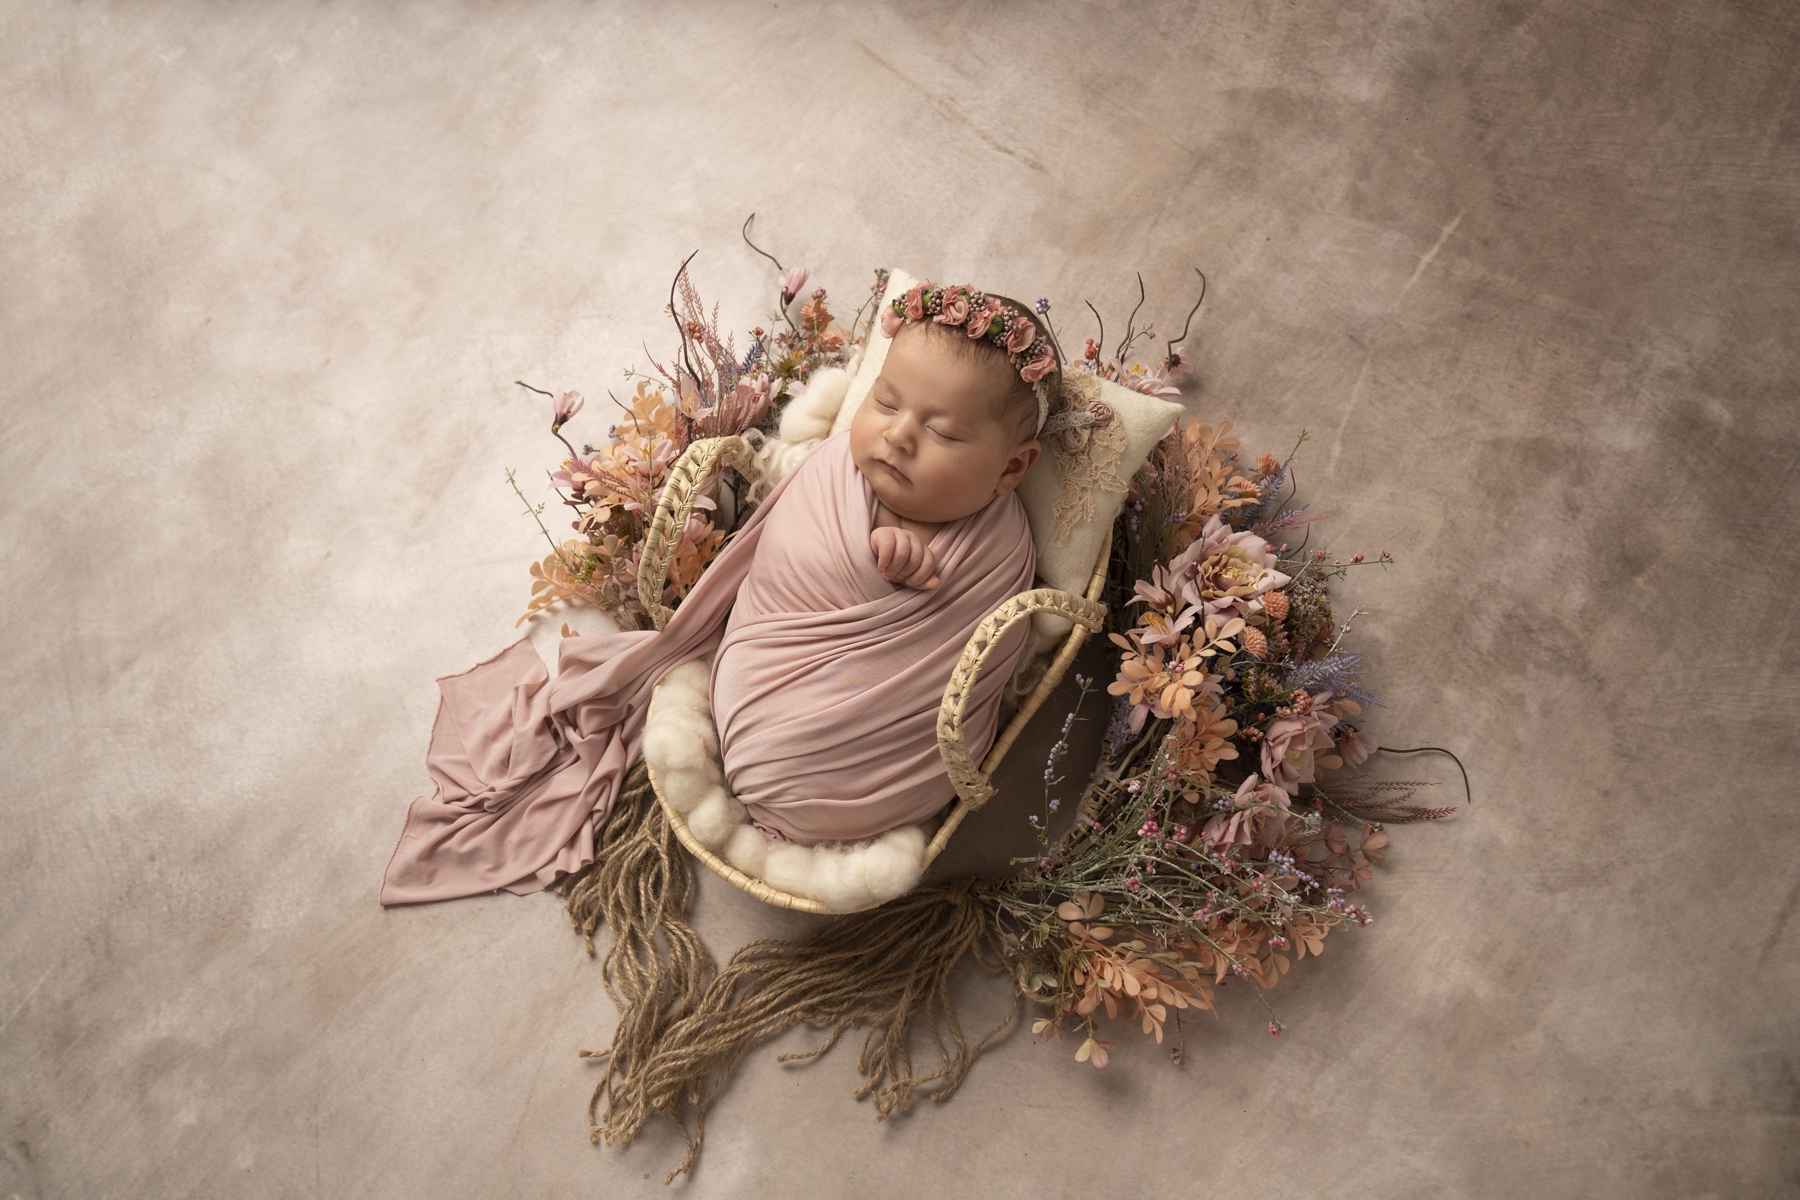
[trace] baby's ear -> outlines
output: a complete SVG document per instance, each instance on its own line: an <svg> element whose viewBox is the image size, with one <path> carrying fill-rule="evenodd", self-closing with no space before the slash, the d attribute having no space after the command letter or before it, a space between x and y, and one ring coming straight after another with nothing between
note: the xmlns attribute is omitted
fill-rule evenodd
<svg viewBox="0 0 1800 1200"><path fill-rule="evenodd" d="M1018 444L1007 461L996 486L995 497L1002 496L1015 490L1023 480L1042 453L1042 444L1034 436Z"/></svg>

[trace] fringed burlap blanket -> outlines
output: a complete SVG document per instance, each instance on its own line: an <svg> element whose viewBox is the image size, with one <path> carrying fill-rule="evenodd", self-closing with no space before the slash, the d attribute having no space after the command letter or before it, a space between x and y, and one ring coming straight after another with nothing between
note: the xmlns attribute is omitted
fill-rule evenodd
<svg viewBox="0 0 1800 1200"><path fill-rule="evenodd" d="M437 791L413 802L381 887L383 905L441 900L500 889L531 893L592 862L595 830L604 824L626 773L638 759L644 717L654 685L669 669L716 648L712 693L728 782L758 823L778 836L805 842L862 838L930 816L953 796L936 747L935 718L950 671L975 626L1003 600L1031 586L1035 559L1025 512L1012 494L940 530L931 545L944 582L934 591L913 590L883 581L869 546L871 491L851 459L847 433L829 439L781 483L704 574L663 629L564 639L554 680L526 638L468 672L439 680L441 701L426 761ZM1000 693L1022 638L981 679L965 730L977 760L994 738Z"/></svg>

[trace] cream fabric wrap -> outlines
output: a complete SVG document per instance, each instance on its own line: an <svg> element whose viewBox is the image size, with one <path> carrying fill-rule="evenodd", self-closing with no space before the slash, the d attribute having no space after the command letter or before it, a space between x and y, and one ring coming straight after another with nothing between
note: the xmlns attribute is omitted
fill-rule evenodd
<svg viewBox="0 0 1800 1200"><path fill-rule="evenodd" d="M725 767L767 827L800 840L859 837L921 819L952 796L935 747L935 713L952 666L973 629L999 602L1030 585L1034 560L1027 521L1012 495L940 530L932 544L945 582L931 593L896 587L879 578L869 546L869 488L850 460L847 438L833 438L782 481L696 584L663 630L564 638L554 681L526 637L466 673L439 679L441 701L426 760L436 791L413 802L383 878L382 904L443 900L497 890L532 893L591 862L593 833L605 820L624 776L639 755L645 713L655 684L669 669L717 648L714 682L730 733ZM999 691L1011 659L984 675L980 714L966 726L971 751L980 757L994 737ZM771 560L758 572L764 539L771 539Z"/></svg>

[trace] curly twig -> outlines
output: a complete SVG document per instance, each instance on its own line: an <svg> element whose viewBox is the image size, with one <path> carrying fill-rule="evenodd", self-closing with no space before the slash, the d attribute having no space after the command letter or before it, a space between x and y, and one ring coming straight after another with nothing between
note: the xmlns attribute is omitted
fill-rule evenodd
<svg viewBox="0 0 1800 1200"><path fill-rule="evenodd" d="M680 356L682 365L690 377L698 381L698 373L694 368L688 353L689 337L675 306L677 287L689 263L698 253L698 249L683 259L671 284L668 310L677 327L681 342ZM679 381L677 387L679 399Z"/></svg>
<svg viewBox="0 0 1800 1200"><path fill-rule="evenodd" d="M1464 780L1466 798L1469 803L1473 803L1472 792L1466 770L1459 757L1449 750L1441 747L1429 746L1416 748L1400 749L1385 747L1377 747L1377 752L1395 754L1412 754L1426 752L1434 752L1446 754L1457 764Z"/></svg>
<svg viewBox="0 0 1800 1200"><path fill-rule="evenodd" d="M1126 337L1122 341L1116 353L1116 360L1122 370L1125 365L1125 356L1129 351L1134 339L1135 318L1147 298L1145 288L1140 271L1136 275L1140 291L1140 299L1128 318Z"/></svg>
<svg viewBox="0 0 1800 1200"><path fill-rule="evenodd" d="M746 219L740 232L742 239L753 251L766 258L774 264L778 272L784 270L782 264L776 257L757 246L748 236L748 229L756 214L752 212Z"/></svg>
<svg viewBox="0 0 1800 1200"><path fill-rule="evenodd" d="M1165 369L1173 371L1179 361L1175 347L1187 338L1192 319L1196 315L1204 301L1207 290L1207 280L1203 272L1196 268L1196 272L1200 277L1202 285L1200 296L1188 315L1181 334L1167 343L1168 354L1165 363Z"/></svg>

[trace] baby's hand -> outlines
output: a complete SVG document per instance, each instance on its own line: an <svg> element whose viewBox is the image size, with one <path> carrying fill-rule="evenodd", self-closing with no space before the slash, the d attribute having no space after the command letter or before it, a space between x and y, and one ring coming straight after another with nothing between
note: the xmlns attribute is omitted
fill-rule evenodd
<svg viewBox="0 0 1800 1200"><path fill-rule="evenodd" d="M910 587L926 589L936 588L940 581L935 573L935 563L926 541L913 531L896 527L879 527L871 531L870 544L884 579Z"/></svg>

